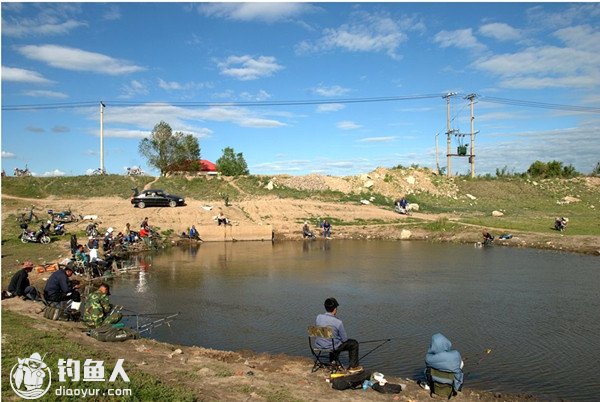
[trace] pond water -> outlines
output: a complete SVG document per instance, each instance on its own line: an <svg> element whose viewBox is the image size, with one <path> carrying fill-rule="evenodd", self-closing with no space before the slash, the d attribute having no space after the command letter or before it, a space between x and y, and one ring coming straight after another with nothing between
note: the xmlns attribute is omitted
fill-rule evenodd
<svg viewBox="0 0 600 402"><path fill-rule="evenodd" d="M461 353L465 362L465 387L491 391L532 394L545 399L595 400L600 392L600 258L591 256L505 247L477 248L465 245L433 244L422 242L316 240L300 242L248 242L204 244L199 247L171 249L161 254L137 257L152 265L146 270L114 279L112 302L138 312L182 312L170 328L165 326L155 329L150 336L163 341L227 350L251 349L258 352L281 353L310 357L306 329L323 310L323 300L333 296L339 301L338 316L344 323L349 336L360 341L385 338L394 339L360 361L366 367L389 375L417 379L423 368L423 361L432 333L443 332ZM377 343L361 345L361 356Z"/></svg>

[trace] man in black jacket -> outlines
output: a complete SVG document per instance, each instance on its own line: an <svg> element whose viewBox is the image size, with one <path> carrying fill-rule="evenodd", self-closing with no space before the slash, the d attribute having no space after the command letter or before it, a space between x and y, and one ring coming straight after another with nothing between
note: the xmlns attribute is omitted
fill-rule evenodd
<svg viewBox="0 0 600 402"><path fill-rule="evenodd" d="M76 290L79 286L78 284L74 285L71 282L69 278L73 275L73 269L68 266L63 270L59 270L55 272L49 277L44 290L44 296L47 301L58 302L69 300L73 300L75 302L80 302L80 293Z"/></svg>
<svg viewBox="0 0 600 402"><path fill-rule="evenodd" d="M11 297L18 296L29 299L34 300L37 298L37 290L31 286L27 275L31 272L34 267L34 263L28 260L23 263L23 268L16 272L11 279L6 293L7 297Z"/></svg>

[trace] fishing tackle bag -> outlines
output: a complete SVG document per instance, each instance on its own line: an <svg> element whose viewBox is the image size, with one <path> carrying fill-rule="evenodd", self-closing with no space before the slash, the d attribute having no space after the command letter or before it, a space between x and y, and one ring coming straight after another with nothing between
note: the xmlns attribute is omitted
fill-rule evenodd
<svg viewBox="0 0 600 402"><path fill-rule="evenodd" d="M47 305L44 309L44 317L51 320L64 321L78 321L80 317L80 312L69 308L62 307L58 307Z"/></svg>
<svg viewBox="0 0 600 402"><path fill-rule="evenodd" d="M97 328L89 330L87 334L91 337L102 342L120 342L125 341L131 339L138 339L140 336L138 332L132 329L123 327L116 327L111 324L106 324Z"/></svg>
<svg viewBox="0 0 600 402"><path fill-rule="evenodd" d="M338 390L355 389L362 388L363 382L370 379L372 373L367 371L363 371L358 373L346 375L341 377L338 377L331 380L332 388Z"/></svg>
<svg viewBox="0 0 600 402"><path fill-rule="evenodd" d="M381 393L388 394L397 394L401 392L403 387L399 384L385 383L384 385L380 385L377 381L375 384L373 384L371 388L376 391Z"/></svg>

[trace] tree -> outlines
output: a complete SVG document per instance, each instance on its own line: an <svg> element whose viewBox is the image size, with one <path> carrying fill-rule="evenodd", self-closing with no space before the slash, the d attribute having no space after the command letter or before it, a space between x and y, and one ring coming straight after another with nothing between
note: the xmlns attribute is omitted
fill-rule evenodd
<svg viewBox="0 0 600 402"><path fill-rule="evenodd" d="M196 165L200 157L200 147L197 139L191 134L186 135L181 132L173 133L170 125L163 121L155 125L149 137L142 139L139 145L139 151L143 156L147 158L149 164L160 170L160 174L163 175L169 171L169 167L175 165L184 164L190 161L194 161Z"/></svg>
<svg viewBox="0 0 600 402"><path fill-rule="evenodd" d="M227 147L223 150L223 154L216 162L217 168L223 175L228 176L232 176L245 175L249 174L248 166L244 158L242 153L235 153L234 148Z"/></svg>
<svg viewBox="0 0 600 402"><path fill-rule="evenodd" d="M572 165L564 166L562 162L554 160L546 163L540 161L536 161L531 165L527 171L528 174L533 177L546 178L571 178L580 175Z"/></svg>
<svg viewBox="0 0 600 402"><path fill-rule="evenodd" d="M595 167L591 173L592 176L600 176L600 162L598 162Z"/></svg>

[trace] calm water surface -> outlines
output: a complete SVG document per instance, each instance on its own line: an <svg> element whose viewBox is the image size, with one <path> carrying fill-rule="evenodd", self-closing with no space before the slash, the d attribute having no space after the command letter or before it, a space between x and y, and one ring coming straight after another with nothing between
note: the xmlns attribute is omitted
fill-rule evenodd
<svg viewBox="0 0 600 402"><path fill-rule="evenodd" d="M144 272L133 273L114 280L112 301L139 312L183 312L170 328L160 327L150 335L163 341L228 350L250 349L254 351L309 356L306 329L323 309L323 301L328 297L336 297L340 304L338 316L343 320L350 337L360 340L394 338L360 362L367 367L385 374L417 379L423 367L423 359L433 332L443 332L465 359L466 387L492 391L533 394L544 399L597 400L600 390L600 259L596 257L544 251L497 247L480 249L469 246L428 244L420 242L318 241L271 243L249 242L205 244L197 248L174 249L159 255L140 257L152 265ZM376 343L361 346L361 355ZM493 352L484 356L486 348Z"/></svg>

